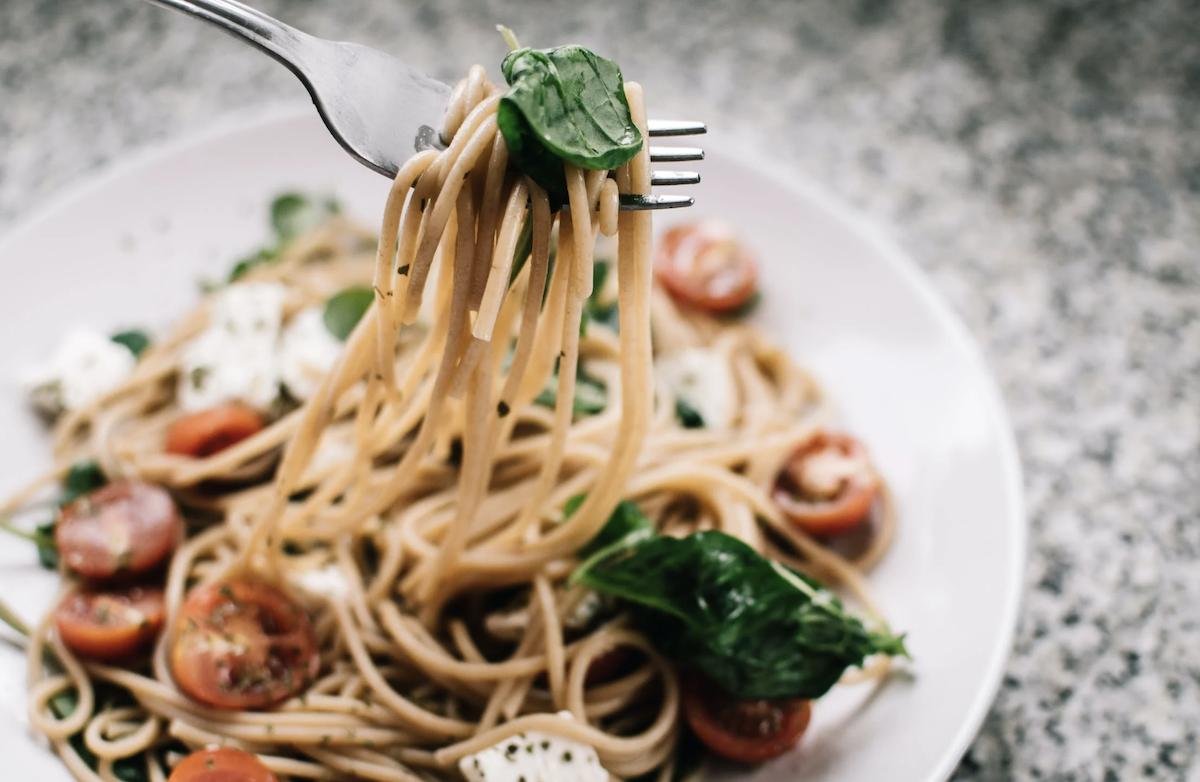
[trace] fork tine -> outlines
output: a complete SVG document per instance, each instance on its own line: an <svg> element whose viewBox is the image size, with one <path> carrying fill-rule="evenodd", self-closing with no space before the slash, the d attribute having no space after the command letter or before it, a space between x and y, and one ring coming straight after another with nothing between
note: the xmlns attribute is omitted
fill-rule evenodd
<svg viewBox="0 0 1200 782"><path fill-rule="evenodd" d="M648 120L648 135L652 137L663 137L695 135L707 133L707 127L703 122L680 120Z"/></svg>
<svg viewBox="0 0 1200 782"><path fill-rule="evenodd" d="M652 147L650 149L650 158L652 162L674 162L697 161L704 159L704 150L700 148L680 147Z"/></svg>
<svg viewBox="0 0 1200 782"><path fill-rule="evenodd" d="M699 184L701 180L700 176L697 172L681 171L653 171L651 177L651 184L656 187L663 186L688 185Z"/></svg>
<svg viewBox="0 0 1200 782"><path fill-rule="evenodd" d="M622 194L620 198L620 210L627 211L656 210L677 208L690 206L694 204L694 198L689 196L669 195L648 195Z"/></svg>

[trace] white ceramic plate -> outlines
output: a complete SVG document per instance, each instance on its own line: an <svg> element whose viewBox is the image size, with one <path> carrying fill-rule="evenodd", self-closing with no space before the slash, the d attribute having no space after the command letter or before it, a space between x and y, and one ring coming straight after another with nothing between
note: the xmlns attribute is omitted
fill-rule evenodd
<svg viewBox="0 0 1200 782"><path fill-rule="evenodd" d="M700 166L704 177L694 209L660 216L658 228L675 220L719 214L739 227L762 261L764 302L756 318L827 386L847 427L864 438L899 500L900 529L895 545L870 580L894 627L908 632L913 665L878 692L841 688L821 701L801 750L753 772L727 775L757 782L803 779L809 782L940 782L947 778L983 719L1001 676L1016 617L1026 541L1019 468L1009 422L979 352L924 276L894 246L811 186L718 152ZM67 324L162 327L195 301L199 278L222 273L234 259L267 239L265 212L271 196L289 187L337 193L352 214L374 223L381 212L387 182L349 159L323 130L310 106L237 122L134 160L81 187L25 223L0 248L0 492L6 493L47 465L48 452L43 429L27 410L13 380L18 368L46 354ZM21 655L0 643L0 751L12 779L68 780L69 776L27 727ZM6 538L0 545L0 593L31 621L41 614L53 595L55 578L38 568L28 545Z"/></svg>

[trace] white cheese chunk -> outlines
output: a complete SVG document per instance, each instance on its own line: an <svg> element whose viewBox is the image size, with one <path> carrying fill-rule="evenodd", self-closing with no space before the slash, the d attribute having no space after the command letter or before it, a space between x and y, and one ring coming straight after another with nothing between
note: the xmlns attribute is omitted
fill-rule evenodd
<svg viewBox="0 0 1200 782"><path fill-rule="evenodd" d="M329 598L342 598L347 596L349 592L348 586L340 569L335 565L327 565L327 566L306 571L292 576L291 580L306 591Z"/></svg>
<svg viewBox="0 0 1200 782"><path fill-rule="evenodd" d="M583 743L536 731L530 731L515 735L489 748L463 758L459 762L460 771L468 782L576 782L608 782L609 774L600 763L595 749ZM558 715L567 719L572 718L569 712L563 712Z"/></svg>
<svg viewBox="0 0 1200 782"><path fill-rule="evenodd" d="M57 415L63 411L76 409L119 385L129 377L136 364L136 359L129 349L94 331L84 328L72 328L65 336L46 364L24 370L20 376L21 385L37 408L50 415Z"/></svg>
<svg viewBox="0 0 1200 782"><path fill-rule="evenodd" d="M289 393L299 401L306 401L318 391L323 380L336 363L343 349L343 343L331 334L324 322L324 307L314 307L298 313L286 327L281 338L279 353L280 376Z"/></svg>
<svg viewBox="0 0 1200 782"><path fill-rule="evenodd" d="M287 292L283 285L272 283L244 283L231 286L220 293L211 307L209 327L182 349L178 398L182 408L191 411L209 409L227 401L240 401L257 408L267 408L276 398L279 391L279 371L276 353L280 335L283 303Z"/></svg>
<svg viewBox="0 0 1200 782"><path fill-rule="evenodd" d="M658 376L678 399L682 400L700 414L706 428L716 431L725 431L732 425L737 405L737 390L734 377L727 361L715 351L699 348L690 348L658 358L655 369Z"/></svg>

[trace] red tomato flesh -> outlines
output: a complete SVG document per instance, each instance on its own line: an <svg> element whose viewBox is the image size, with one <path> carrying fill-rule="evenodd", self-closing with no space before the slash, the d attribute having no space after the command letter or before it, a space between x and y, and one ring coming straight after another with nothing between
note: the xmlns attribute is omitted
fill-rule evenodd
<svg viewBox="0 0 1200 782"><path fill-rule="evenodd" d="M169 428L165 448L167 453L200 458L211 456L248 438L264 428L266 422L257 411L245 405L237 403L230 403L177 419Z"/></svg>
<svg viewBox="0 0 1200 782"><path fill-rule="evenodd" d="M307 616L299 606L273 586L245 581L199 586L189 594L175 623L171 660L173 676L181 689L195 700L214 707L234 709L265 708L289 698L307 687L318 673L319 659L314 632Z"/></svg>
<svg viewBox="0 0 1200 782"><path fill-rule="evenodd" d="M756 262L750 252L739 243L733 230L723 223L708 221L674 227L664 235L656 250L654 264L656 278L672 297L682 304L700 309L714 315L728 314L746 305L756 295L758 278Z"/></svg>
<svg viewBox="0 0 1200 782"><path fill-rule="evenodd" d="M167 559L179 543L182 532L182 524L174 502L166 490L156 485L138 481L120 481L98 489L74 501L64 508L55 529L56 543L63 562L68 569L91 579L106 579L125 574L141 574L155 569Z"/></svg>
<svg viewBox="0 0 1200 782"><path fill-rule="evenodd" d="M167 782L278 782L278 778L253 754L232 748L221 747L197 751L183 759L174 769Z"/></svg>
<svg viewBox="0 0 1200 782"><path fill-rule="evenodd" d="M797 744L807 727L811 716L810 701L797 699L783 699L746 701L731 698L706 679L695 678L683 682L683 708L689 725L698 738L714 753L733 761L749 764L761 763L782 755Z"/></svg>
<svg viewBox="0 0 1200 782"><path fill-rule="evenodd" d="M166 610L163 592L156 588L132 587L117 591L96 591L77 589L67 594L55 609L54 618L58 634L66 646L82 657L103 661L120 661L148 648L156 638L164 623Z"/></svg>
<svg viewBox="0 0 1200 782"><path fill-rule="evenodd" d="M813 535L830 536L847 532L862 523L868 518L879 488L879 480L871 464L866 448L857 440L845 434L822 433L808 441L794 453L777 481L773 496L776 503L794 524Z"/></svg>

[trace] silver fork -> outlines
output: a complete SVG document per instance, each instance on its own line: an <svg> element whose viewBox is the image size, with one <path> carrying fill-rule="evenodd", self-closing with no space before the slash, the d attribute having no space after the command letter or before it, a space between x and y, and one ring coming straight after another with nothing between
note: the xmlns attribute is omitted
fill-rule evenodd
<svg viewBox="0 0 1200 782"><path fill-rule="evenodd" d="M440 131L452 88L423 74L391 56L359 44L326 40L311 36L235 0L147 0L153 4L176 9L213 24L272 56L295 74L308 90L320 115L333 137L358 161L386 177L394 177L402 164L419 150L443 147ZM621 209L640 210L692 206L694 198L678 195L622 195ZM650 137L684 136L706 133L705 125L696 121L649 121ZM702 161L705 152L697 148L650 146L650 157L653 162ZM652 174L653 186L698 184L698 173L683 171L657 171Z"/></svg>

